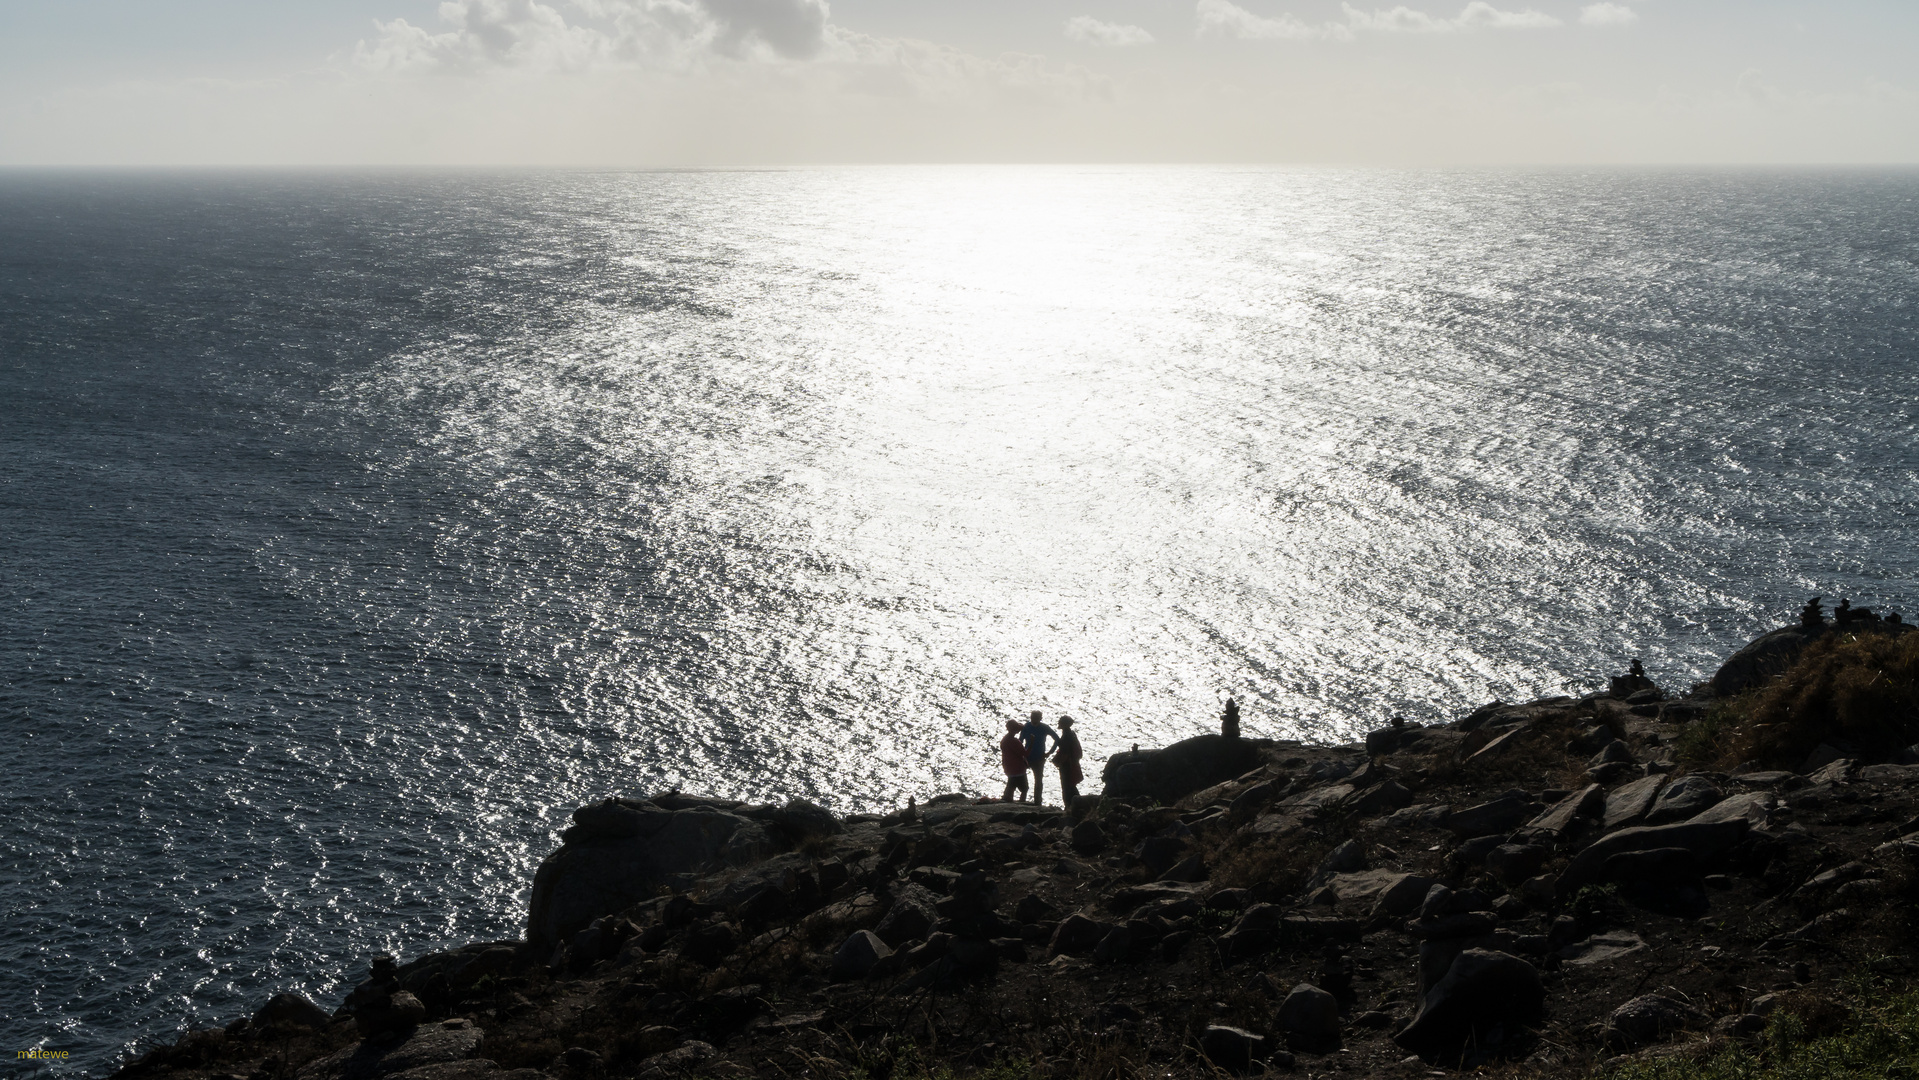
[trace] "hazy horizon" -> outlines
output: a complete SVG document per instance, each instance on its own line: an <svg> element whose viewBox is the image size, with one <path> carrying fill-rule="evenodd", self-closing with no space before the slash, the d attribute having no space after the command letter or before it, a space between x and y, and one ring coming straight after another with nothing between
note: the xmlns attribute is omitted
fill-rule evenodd
<svg viewBox="0 0 1919 1080"><path fill-rule="evenodd" d="M952 4L866 0L351 0L270 7L198 0L160 9L123 0L52 5L0 4L0 166L135 166L703 168L907 164L1225 164L1408 166L1875 166L1919 163L1919 8L1887 2L1807 3L1533 0L1358 5L1327 0L1049 0Z"/></svg>

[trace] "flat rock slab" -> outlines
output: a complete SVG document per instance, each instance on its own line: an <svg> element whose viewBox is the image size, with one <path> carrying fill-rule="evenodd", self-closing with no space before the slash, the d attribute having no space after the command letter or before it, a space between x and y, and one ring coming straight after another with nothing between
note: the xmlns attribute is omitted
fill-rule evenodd
<svg viewBox="0 0 1919 1080"><path fill-rule="evenodd" d="M366 1080L438 1065L464 1061L476 1053L483 1039L483 1032L474 1025L451 1029L438 1025L427 1025L416 1028L405 1037L362 1041L304 1067L297 1074L299 1080Z"/></svg>
<svg viewBox="0 0 1919 1080"><path fill-rule="evenodd" d="M1880 764L1862 767L1857 774L1857 779L1862 781L1906 784L1919 782L1919 765Z"/></svg>
<svg viewBox="0 0 1919 1080"><path fill-rule="evenodd" d="M1558 836L1567 832L1580 817L1598 815L1608 801L1602 785L1592 784L1579 791L1567 796L1533 820L1526 829Z"/></svg>
<svg viewBox="0 0 1919 1080"><path fill-rule="evenodd" d="M1744 820L1754 827L1764 827L1769 821L1778 801L1774 795L1765 791L1754 791L1729 797L1689 819L1688 824L1702 824L1725 821Z"/></svg>
<svg viewBox="0 0 1919 1080"><path fill-rule="evenodd" d="M1343 908L1364 908L1370 910L1379 897L1410 876L1406 872L1383 869L1334 874L1327 881L1327 886L1332 889L1338 905Z"/></svg>
<svg viewBox="0 0 1919 1080"><path fill-rule="evenodd" d="M1604 828L1610 831L1639 821L1646 815L1667 779L1662 775L1650 775L1621 786L1606 797L1604 813Z"/></svg>
<svg viewBox="0 0 1919 1080"><path fill-rule="evenodd" d="M1617 931L1595 935L1562 951L1560 955L1565 963L1578 966L1590 966L1610 962L1645 950L1648 946L1638 935L1629 931Z"/></svg>

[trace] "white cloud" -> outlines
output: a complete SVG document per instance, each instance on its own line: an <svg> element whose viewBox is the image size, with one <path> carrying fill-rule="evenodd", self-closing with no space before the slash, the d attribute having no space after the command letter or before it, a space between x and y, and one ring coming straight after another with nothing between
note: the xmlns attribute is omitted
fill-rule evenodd
<svg viewBox="0 0 1919 1080"><path fill-rule="evenodd" d="M1087 44L1114 47L1136 46L1154 43L1154 38L1149 32L1138 26L1103 22L1088 16L1076 16L1065 23L1065 33L1068 38Z"/></svg>
<svg viewBox="0 0 1919 1080"><path fill-rule="evenodd" d="M1310 26L1290 14L1270 18L1259 16L1227 0L1197 0L1198 32L1201 36L1214 34L1249 40L1305 39L1325 36L1325 31Z"/></svg>
<svg viewBox="0 0 1919 1080"><path fill-rule="evenodd" d="M448 0L439 6L438 15L451 28L437 34L402 19L376 23L377 37L357 44L352 58L356 67L382 71L457 71L488 67L569 70L652 61L709 50L725 56L806 59L819 55L829 41L825 0L575 0L567 5L575 17L572 21L558 7L534 0Z"/></svg>
<svg viewBox="0 0 1919 1080"><path fill-rule="evenodd" d="M1638 15L1629 6L1607 2L1599 2L1581 8L1579 20L1581 24L1592 26L1626 26L1638 21Z"/></svg>
<svg viewBox="0 0 1919 1080"><path fill-rule="evenodd" d="M1502 10L1483 0L1473 0L1454 18L1437 17L1403 6L1367 12L1342 4L1349 29L1356 31L1416 33L1443 33L1480 28L1493 29L1542 29L1560 25L1560 20L1550 15L1529 9L1515 12Z"/></svg>
<svg viewBox="0 0 1919 1080"><path fill-rule="evenodd" d="M1535 10L1509 11L1498 8L1486 0L1471 0L1456 17L1439 17L1402 5L1387 9L1364 11L1342 3L1344 21L1311 25L1288 13L1273 17L1259 16L1227 0L1197 0L1198 34L1228 36L1243 39L1283 39L1298 40L1322 38L1349 40L1359 33L1448 33L1479 29L1543 29L1561 25L1559 18Z"/></svg>

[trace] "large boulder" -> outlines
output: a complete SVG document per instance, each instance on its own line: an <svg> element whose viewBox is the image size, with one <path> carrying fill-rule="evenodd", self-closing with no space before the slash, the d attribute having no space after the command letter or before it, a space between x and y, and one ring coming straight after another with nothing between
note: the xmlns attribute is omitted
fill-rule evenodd
<svg viewBox="0 0 1919 1080"><path fill-rule="evenodd" d="M415 1028L403 1039L368 1039L301 1067L296 1075L299 1080L368 1080L430 1066L467 1060L476 1055L483 1040L482 1030L462 1019L445 1023Z"/></svg>
<svg viewBox="0 0 1919 1080"><path fill-rule="evenodd" d="M776 845L760 822L702 800L675 811L656 801L610 799L575 810L574 825L563 834L563 845L544 860L534 879L529 905L527 939L544 950L570 937L601 916L616 913L667 888L686 888L704 874L755 863L773 854Z"/></svg>
<svg viewBox="0 0 1919 1080"><path fill-rule="evenodd" d="M1720 697L1730 697L1760 685L1789 668L1807 645L1826 631L1824 626L1809 628L1799 624L1774 630L1752 641L1724 662L1709 682L1714 694Z"/></svg>
<svg viewBox="0 0 1919 1080"><path fill-rule="evenodd" d="M1107 760L1102 777L1106 795L1121 798L1149 797L1169 806L1189 793L1242 776L1262 766L1261 740L1233 739L1220 735L1203 735L1177 742L1165 748L1117 753Z"/></svg>
<svg viewBox="0 0 1919 1080"><path fill-rule="evenodd" d="M1627 828L1608 834L1578 854L1558 880L1556 888L1559 896L1571 896L1579 887L1599 881L1608 859L1620 853L1665 848L1685 848L1701 861L1710 860L1723 855L1745 838L1749 828L1748 820L1740 819L1705 823L1685 822L1669 825Z"/></svg>
<svg viewBox="0 0 1919 1080"><path fill-rule="evenodd" d="M1606 1048L1613 1053L1623 1053L1663 1040L1682 1030L1703 1026L1706 1021L1705 1016L1687 1004L1661 995L1651 994L1635 998L1622 1005L1610 1015L1603 1036Z"/></svg>
<svg viewBox="0 0 1919 1080"><path fill-rule="evenodd" d="M1281 1004L1275 1018L1276 1027L1285 1033L1294 1049L1322 1053L1337 1049L1341 1037L1338 1002L1330 992L1310 984L1302 983L1295 986Z"/></svg>
<svg viewBox="0 0 1919 1080"><path fill-rule="evenodd" d="M1470 1049L1490 1049L1512 1040L1522 1028L1537 1024L1544 1014L1545 989L1536 970L1528 962L1502 952L1467 948L1459 953L1442 979L1425 994L1415 1020L1394 1038L1401 1046L1432 1061L1454 1061Z"/></svg>

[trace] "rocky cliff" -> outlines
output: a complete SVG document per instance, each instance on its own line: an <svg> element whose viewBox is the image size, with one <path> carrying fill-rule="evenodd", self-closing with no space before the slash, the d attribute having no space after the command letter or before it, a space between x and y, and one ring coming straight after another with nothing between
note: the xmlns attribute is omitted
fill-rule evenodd
<svg viewBox="0 0 1919 1080"><path fill-rule="evenodd" d="M223 1031L199 1032L127 1066L125 1075L264 1080L592 1080L600 1077L918 1075L989 1068L1057 1077L1281 1072L1403 1075L1504 1062L1523 1073L1584 1076L1600 1065L1777 1052L1784 1017L1801 1033L1843 1029L1870 993L1910 986L1919 873L1919 758L1894 736L1919 737L1919 642L1900 624L1875 621L1770 635L1693 693L1672 696L1637 674L1614 678L1607 693L1487 706L1439 727L1389 727L1343 747L1206 737L1108 762L1105 791L1069 812L946 796L892 814L837 818L812 804L756 805L667 794L584 806L535 881L525 937L397 962L384 957L334 1013L285 995ZM1821 678L1835 718L1783 739Z"/></svg>

